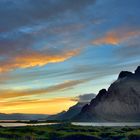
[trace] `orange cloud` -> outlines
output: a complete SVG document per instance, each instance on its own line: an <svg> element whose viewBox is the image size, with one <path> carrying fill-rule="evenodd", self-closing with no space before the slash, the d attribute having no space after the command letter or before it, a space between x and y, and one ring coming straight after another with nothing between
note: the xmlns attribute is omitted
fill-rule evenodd
<svg viewBox="0 0 140 140"><path fill-rule="evenodd" d="M84 83L90 80L91 79L83 79L79 80L73 80L65 82L55 85L45 88L39 89L35 89L29 90L31 89L23 90L11 90L13 89L9 90L11 89L4 90L0 90L0 99L10 99L18 97L31 96L37 95L50 93L53 92L64 90L71 87Z"/></svg>
<svg viewBox="0 0 140 140"><path fill-rule="evenodd" d="M110 31L108 32L103 36L96 39L92 41L92 44L98 45L103 44L109 44L116 45L122 42L127 40L128 39L137 35L140 35L140 31L127 31L126 29L126 31L122 29L122 30L120 29L118 30Z"/></svg>
<svg viewBox="0 0 140 140"><path fill-rule="evenodd" d="M17 101L11 102L13 101L5 102L0 102L1 110L1 112L6 113L28 113L41 114L39 113L44 114L54 114L60 112L64 110L66 110L71 106L77 103L73 100L76 98L69 97L67 98L58 98L42 100L23 100Z"/></svg>
<svg viewBox="0 0 140 140"><path fill-rule="evenodd" d="M120 40L119 37L118 37L112 33L109 33L107 34L103 37L95 39L97 40L92 41L92 43L97 45L102 44L111 44L115 45L119 44L117 43L121 41Z"/></svg>
<svg viewBox="0 0 140 140"><path fill-rule="evenodd" d="M10 58L4 62L0 63L0 72L3 72L19 68L26 68L38 66L43 66L49 63L55 63L62 62L74 56L79 54L80 53L80 49L76 49L74 50L66 51L55 54L50 54L42 52L28 52L26 55L25 53L17 55L17 56Z"/></svg>
<svg viewBox="0 0 140 140"><path fill-rule="evenodd" d="M59 94L59 91L63 90L63 91L67 89L85 82L89 81L91 79L82 79L80 80L76 80L68 81L52 86L45 88L40 89L24 90L9 90L11 89L4 90L0 90L0 100L1 112L8 113L34 113L41 114L39 113L48 114L53 114L66 110L71 106L77 103L78 99L77 97L71 97L48 99L31 99L29 98L35 95L48 94L46 93L56 92L56 90Z"/></svg>

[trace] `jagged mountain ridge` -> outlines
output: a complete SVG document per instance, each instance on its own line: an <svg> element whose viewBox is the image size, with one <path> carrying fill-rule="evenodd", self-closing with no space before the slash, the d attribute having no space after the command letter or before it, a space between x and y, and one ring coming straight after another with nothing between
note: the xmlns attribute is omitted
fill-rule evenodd
<svg viewBox="0 0 140 140"><path fill-rule="evenodd" d="M90 104L87 104L84 106L79 114L73 118L73 120L78 121L140 121L140 66L139 66L134 73L126 71L122 71L119 75L117 80L111 84L111 85L108 90L104 89L100 90L100 91L96 97L92 100L91 100Z"/></svg>

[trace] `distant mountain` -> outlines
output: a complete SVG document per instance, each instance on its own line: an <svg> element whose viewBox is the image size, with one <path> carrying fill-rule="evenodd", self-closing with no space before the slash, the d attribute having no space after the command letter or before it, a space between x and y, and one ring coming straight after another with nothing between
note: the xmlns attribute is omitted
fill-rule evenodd
<svg viewBox="0 0 140 140"><path fill-rule="evenodd" d="M55 115L52 115L47 118L47 120L69 120L79 113L80 113L81 110L84 105L90 102L90 99L95 97L95 94L94 94L90 93L92 94L87 94L81 95L78 97L79 99L78 103L75 105L69 108L68 111L64 111Z"/></svg>
<svg viewBox="0 0 140 140"><path fill-rule="evenodd" d="M48 115L40 114L19 114L21 113L8 114L0 113L0 120L40 120L45 119L49 116Z"/></svg>
<svg viewBox="0 0 140 140"><path fill-rule="evenodd" d="M108 90L104 89L100 90L97 96L92 100L91 100L90 104L86 104L82 109L80 113L73 118L73 120L78 121L140 121L140 65L135 71L134 73L126 71L122 71L119 75L117 80L111 84L111 85Z"/></svg>
<svg viewBox="0 0 140 140"><path fill-rule="evenodd" d="M81 110L84 105L88 103L77 103L77 104L71 107L70 107L68 111L63 111L60 113L53 115L50 116L46 119L49 120L69 120L73 117L79 113L80 113Z"/></svg>

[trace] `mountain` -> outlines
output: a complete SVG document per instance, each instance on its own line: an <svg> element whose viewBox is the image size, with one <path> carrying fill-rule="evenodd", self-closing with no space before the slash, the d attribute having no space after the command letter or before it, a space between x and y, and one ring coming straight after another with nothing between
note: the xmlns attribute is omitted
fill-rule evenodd
<svg viewBox="0 0 140 140"><path fill-rule="evenodd" d="M0 120L40 120L45 119L49 116L48 115L42 114L22 114L18 113L8 114L0 113Z"/></svg>
<svg viewBox="0 0 140 140"><path fill-rule="evenodd" d="M68 111L63 111L60 113L53 115L50 116L46 119L49 120L69 120L73 117L79 113L80 113L81 110L84 105L88 103L87 102L85 103L78 103L75 105L69 108Z"/></svg>
<svg viewBox="0 0 140 140"><path fill-rule="evenodd" d="M100 90L97 96L93 99L92 99L90 103L85 105L82 109L80 113L73 118L73 120L78 121L104 121L126 121L140 121L140 65L135 71L134 73L128 71L124 71L120 72L120 73L117 80L111 84L111 86L107 89L109 90L104 89Z"/></svg>
<svg viewBox="0 0 140 140"><path fill-rule="evenodd" d="M49 120L69 120L75 116L79 113L80 113L81 110L84 105L90 102L91 98L95 97L95 94L91 94L93 93L89 94L86 94L78 96L78 100L79 100L77 104L69 108L68 111L64 111L60 113L53 115L50 116L46 119Z"/></svg>

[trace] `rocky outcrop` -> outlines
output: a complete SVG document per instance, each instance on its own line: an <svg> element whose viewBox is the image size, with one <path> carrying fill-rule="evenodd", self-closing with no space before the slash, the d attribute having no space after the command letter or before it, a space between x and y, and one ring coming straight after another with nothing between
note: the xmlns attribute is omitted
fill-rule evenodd
<svg viewBox="0 0 140 140"><path fill-rule="evenodd" d="M128 71L123 71L119 74L118 79L119 79L127 77L133 76L133 73Z"/></svg>
<svg viewBox="0 0 140 140"><path fill-rule="evenodd" d="M79 121L140 121L140 65L135 71L135 73L124 71L120 73L117 80L113 83L111 85L108 90L102 89L94 99L88 104L83 107L81 111L78 115L74 117L74 120Z"/></svg>

